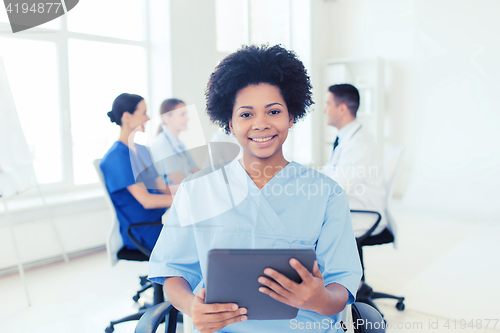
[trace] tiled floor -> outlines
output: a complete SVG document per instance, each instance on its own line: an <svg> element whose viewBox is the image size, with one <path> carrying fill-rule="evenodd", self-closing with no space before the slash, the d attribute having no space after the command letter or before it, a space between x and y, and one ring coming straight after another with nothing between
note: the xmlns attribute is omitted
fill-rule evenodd
<svg viewBox="0 0 500 333"><path fill-rule="evenodd" d="M389 324L388 332L458 332L462 333L499 332L500 322L496 326L496 330L491 329L500 313L497 301L500 297L500 289L497 284L500 279L500 263L498 257L500 250L500 221L480 222L446 216L399 207L393 210L398 222L398 250L389 245L373 247L365 251L366 274L367 282L378 291L406 296L406 311L398 312L394 307L395 301L377 300L378 304ZM115 319L134 312L138 308L131 299L138 287L138 274L147 274L147 263L123 262L111 268L104 251L71 260L67 264L59 263L32 270L27 272L27 281L33 306L28 308L19 275L0 277L0 333L102 333L111 319ZM134 332L135 322L116 325L115 333ZM484 329L489 318L489 329ZM471 318L475 325L471 328Z"/></svg>

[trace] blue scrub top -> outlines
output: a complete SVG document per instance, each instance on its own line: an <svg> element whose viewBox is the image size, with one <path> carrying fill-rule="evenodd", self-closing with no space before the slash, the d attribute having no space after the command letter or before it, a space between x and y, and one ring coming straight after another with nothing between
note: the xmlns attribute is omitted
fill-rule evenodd
<svg viewBox="0 0 500 333"><path fill-rule="evenodd" d="M135 223L160 221L167 208L149 209L145 209L134 197L128 190L127 187L140 182L144 183L149 192L157 194L161 192L154 190L155 186L155 180L158 176L155 168L152 162L148 149L144 146L136 144L137 155L122 142L116 141L104 156L100 164L100 167L103 173L107 189L117 213L118 220L120 225L120 231L124 245L128 249L132 250L137 249L126 232L129 225ZM152 250L161 231L161 226L146 226L148 227L134 228L132 232L139 242L148 248Z"/></svg>
<svg viewBox="0 0 500 333"><path fill-rule="evenodd" d="M262 189L258 188L237 159L224 167L200 177L184 179L178 190L163 230L150 258L149 280L163 284L165 277L180 276L188 282L193 290L205 285L207 269L207 253L214 248L270 249L298 248L315 250L318 264L326 285L336 283L343 285L349 292L349 303L354 302L362 271L350 218L350 213L346 194L338 184L323 174L294 162L290 163L270 180ZM264 333L287 332L297 332L289 320L251 320L227 325L221 332L243 333L256 332ZM327 317L311 311L299 310L296 318L298 327L322 323L339 320L339 315ZM323 326L313 332L330 332L338 330Z"/></svg>

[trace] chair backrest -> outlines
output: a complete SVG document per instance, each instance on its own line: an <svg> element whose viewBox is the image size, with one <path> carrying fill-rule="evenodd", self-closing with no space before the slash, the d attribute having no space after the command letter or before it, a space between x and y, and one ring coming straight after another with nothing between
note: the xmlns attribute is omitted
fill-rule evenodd
<svg viewBox="0 0 500 333"><path fill-rule="evenodd" d="M105 199L110 209L112 214L111 219L112 217L111 225L109 230L107 239L106 246L108 257L112 266L114 266L119 260L117 256L118 252L123 248L123 240L120 233L119 227L119 223L114 205L113 204L106 187L104 177L100 168L101 159L95 159L93 162L94 167L99 178L101 184L103 188L104 192Z"/></svg>
<svg viewBox="0 0 500 333"><path fill-rule="evenodd" d="M386 195L386 207L385 216L387 220L389 226L393 234L395 239L395 244L397 239L396 234L396 224L389 209L389 203L392 196L394 185L402 154L404 150L404 145L387 145L384 150L383 160L383 164L385 175L387 192Z"/></svg>

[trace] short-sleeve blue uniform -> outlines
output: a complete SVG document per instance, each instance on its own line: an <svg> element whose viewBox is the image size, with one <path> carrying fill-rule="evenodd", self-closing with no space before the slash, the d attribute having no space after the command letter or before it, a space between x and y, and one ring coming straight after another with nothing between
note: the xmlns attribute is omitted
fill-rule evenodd
<svg viewBox="0 0 500 333"><path fill-rule="evenodd" d="M336 283L343 285L349 292L349 304L354 301L361 276L361 267L351 223L349 207L346 194L338 184L323 174L294 162L290 163L275 175L260 191L237 159L225 166L201 177L186 178L180 186L162 232L150 258L149 279L155 282L163 284L165 277L182 276L194 290L199 283L205 286L207 267L207 252L214 248L241 248L245 249L272 248L307 248L315 250L318 264L326 285ZM228 325L221 332L267 333L297 331L289 320L267 320L257 321L249 320ZM297 327L319 327L315 332L330 332L338 330L325 323L338 321L338 315L327 317L311 311L299 310L296 320Z"/></svg>
<svg viewBox="0 0 500 333"><path fill-rule="evenodd" d="M146 187L150 193L160 193L155 190L155 180L158 176L155 168L152 162L148 149L144 146L135 143L137 151L137 155L122 142L116 141L104 156L100 164L104 177L107 190L115 207L120 227L120 231L124 245L128 249L137 249L126 232L129 225L135 223L160 221L167 208L147 209L142 206L127 189L128 186L142 182ZM133 228L132 233L141 244L152 250L161 231L161 226L147 226L139 228Z"/></svg>

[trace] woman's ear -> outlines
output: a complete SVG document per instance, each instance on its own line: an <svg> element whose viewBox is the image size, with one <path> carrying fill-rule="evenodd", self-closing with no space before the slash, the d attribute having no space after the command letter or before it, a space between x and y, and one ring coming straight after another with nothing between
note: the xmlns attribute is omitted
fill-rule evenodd
<svg viewBox="0 0 500 333"><path fill-rule="evenodd" d="M232 124L232 120L229 120L229 126L231 134L233 134L234 136L234 132Z"/></svg>
<svg viewBox="0 0 500 333"><path fill-rule="evenodd" d="M127 123L130 121L130 117L132 116L129 112L125 111L125 113L124 111L121 118L121 122L122 124Z"/></svg>
<svg viewBox="0 0 500 333"><path fill-rule="evenodd" d="M290 130L293 125L294 121L294 117L291 115L290 114L289 121L289 128Z"/></svg>

